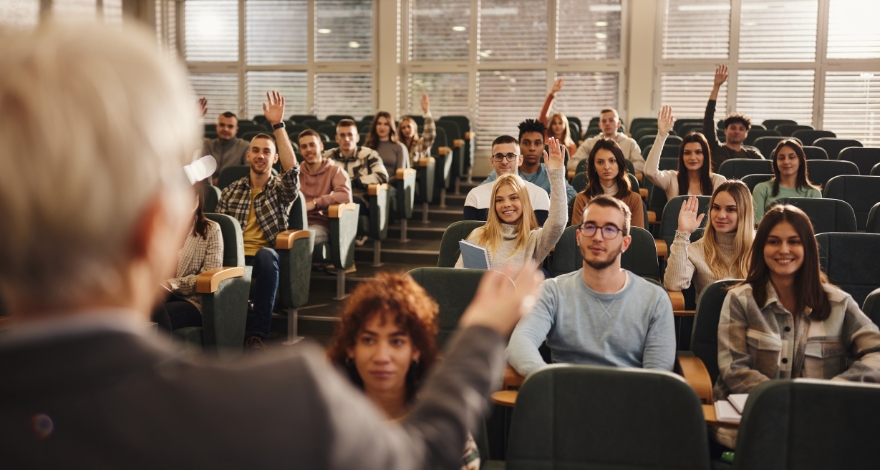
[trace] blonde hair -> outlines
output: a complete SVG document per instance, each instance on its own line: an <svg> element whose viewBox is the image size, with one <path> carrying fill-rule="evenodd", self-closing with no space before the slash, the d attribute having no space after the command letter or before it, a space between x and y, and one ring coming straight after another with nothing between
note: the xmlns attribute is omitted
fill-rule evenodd
<svg viewBox="0 0 880 470"><path fill-rule="evenodd" d="M143 211L161 197L175 210L179 201L187 214L192 203L192 191L171 191L167 188L184 188L182 166L190 161L198 148L200 132L194 96L190 93L182 65L161 58L148 30L130 27L97 28L94 23L48 23L35 30L5 37L0 46L0 153L0 218L6 225L0 249L0 286L11 300L48 309L86 301L93 295L120 290L120 276L130 259L130 240ZM177 178L180 185L167 184Z"/></svg>
<svg viewBox="0 0 880 470"><path fill-rule="evenodd" d="M555 113L550 116L547 127L548 136L553 136L552 131L552 126L553 120L557 117L559 117L562 123L564 128L563 133L563 145L567 146L576 145L571 136L571 130L570 126L569 121L566 116L562 113Z"/></svg>
<svg viewBox="0 0 880 470"><path fill-rule="evenodd" d="M522 206L522 215L516 223L517 233L514 253L524 249L527 245L530 232L538 227L525 182L517 174L508 174L499 176L494 184L490 200L490 208L487 223L477 232L476 243L486 248L493 256L502 242L502 222L498 216L494 206L497 193L500 188L506 186L511 186L518 196Z"/></svg>
<svg viewBox="0 0 880 470"><path fill-rule="evenodd" d="M728 278L744 279L749 271L749 252L755 237L754 212L752 195L746 184L738 180L727 180L716 189L712 195L709 204L709 212L719 192L728 192L737 204L737 227L734 242L735 255L731 266L726 264L721 258L718 246L716 242L716 232L710 216L703 239L704 256L713 276L717 280Z"/></svg>

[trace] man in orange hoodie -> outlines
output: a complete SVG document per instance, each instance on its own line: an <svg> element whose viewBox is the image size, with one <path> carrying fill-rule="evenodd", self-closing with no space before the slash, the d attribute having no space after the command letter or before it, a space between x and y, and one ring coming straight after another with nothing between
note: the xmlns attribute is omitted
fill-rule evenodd
<svg viewBox="0 0 880 470"><path fill-rule="evenodd" d="M330 222L327 213L329 205L348 203L352 202L352 194L349 176L343 168L334 164L333 160L322 157L323 144L319 135L316 131L308 129L301 132L298 136L298 142L301 153L305 161L301 167L300 180L300 189L305 199L309 229L315 230L315 245L328 242ZM350 271L355 270L353 265Z"/></svg>

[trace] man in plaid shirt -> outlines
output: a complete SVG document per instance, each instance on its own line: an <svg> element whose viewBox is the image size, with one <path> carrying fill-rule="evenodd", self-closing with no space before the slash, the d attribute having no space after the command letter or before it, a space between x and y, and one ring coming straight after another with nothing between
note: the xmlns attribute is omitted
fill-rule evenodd
<svg viewBox="0 0 880 470"><path fill-rule="evenodd" d="M279 255L273 248L276 236L288 227L288 212L298 193L299 170L290 141L283 124L284 99L277 91L267 93L268 103L263 104L264 114L274 130L275 142L268 134L260 134L252 138L246 159L250 167L250 175L234 182L223 190L217 211L235 217L242 226L246 265L254 267L252 275L254 315L253 320L248 322L246 348L265 350L264 341L268 336L271 324L271 317L279 280ZM276 177L271 174L272 165L280 158L284 172Z"/></svg>

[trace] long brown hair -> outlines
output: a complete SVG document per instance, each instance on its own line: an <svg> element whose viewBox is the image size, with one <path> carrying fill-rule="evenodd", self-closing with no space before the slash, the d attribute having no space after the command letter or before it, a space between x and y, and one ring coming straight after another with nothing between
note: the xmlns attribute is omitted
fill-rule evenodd
<svg viewBox="0 0 880 470"><path fill-rule="evenodd" d="M689 183L687 168L684 163L684 150L686 144L696 142L701 146L704 158L703 164L700 170L701 192L702 195L711 195L713 192L711 160L711 154L708 142L703 134L698 132L689 132L683 139L679 147L679 152L677 178L679 189L679 195L688 195Z"/></svg>
<svg viewBox="0 0 880 470"><path fill-rule="evenodd" d="M192 235L195 236L200 236L204 239L207 239L208 229L208 220L205 215L204 211L205 201L204 195L205 187L205 183L201 181L194 184L194 189L196 193L198 202L194 215L194 223Z"/></svg>
<svg viewBox="0 0 880 470"><path fill-rule="evenodd" d="M605 193L601 184L598 172L595 166L595 159L599 150L608 150L613 154L618 168L618 172L615 178L615 183L618 189L614 197L620 199L628 196L631 191L631 187L629 179L627 176L628 172L623 153L617 142L609 139L603 139L599 138L596 142L589 155L587 170L588 184L583 193L590 199Z"/></svg>
<svg viewBox="0 0 880 470"><path fill-rule="evenodd" d="M748 276L739 285L750 284L757 305L762 306L767 300L767 284L770 280L770 271L764 259L764 249L772 229L780 223L787 222L791 224L800 237L804 252L803 262L794 279L794 289L796 293L796 305L794 315L802 314L806 307L811 307L810 319L820 321L827 319L831 312L831 306L823 285L828 283L827 277L821 270L818 247L813 227L807 215L797 207L790 205L776 205L766 213L759 226L751 250L751 258Z"/></svg>
<svg viewBox="0 0 880 470"><path fill-rule="evenodd" d="M358 334L363 330L365 324L376 316L381 315L383 321L391 321L409 335L414 350L419 352L419 360L411 364L406 376L406 396L408 402L413 399L427 371L433 366L438 356L435 338L438 331L437 318L439 307L426 291L407 274L395 273L378 273L373 280L361 283L357 286L348 299L337 327L335 340L328 353L329 359L347 371L350 379L357 386L363 389L363 381L352 361L348 360L348 351L355 346Z"/></svg>
<svg viewBox="0 0 880 470"><path fill-rule="evenodd" d="M551 115L548 121L547 128L547 137L557 137L552 134L552 124L554 119L558 117L563 125L563 136L559 139L563 145L567 146L571 145L575 145L575 143L571 136L571 130L569 121L565 115L565 114L557 112Z"/></svg>
<svg viewBox="0 0 880 470"><path fill-rule="evenodd" d="M380 140L380 139L377 133L376 129L379 117L384 117L386 120L390 128L389 133L389 142L398 142L396 127L395 123L390 113L384 111L380 111L376 113L370 126L367 138L365 142L364 146L375 150Z"/></svg>
<svg viewBox="0 0 880 470"><path fill-rule="evenodd" d="M805 152L799 142L793 139L786 139L779 142L771 154L771 161L774 174L772 196L778 196L781 176L781 172L778 166L777 157L781 148L786 146L791 148L797 156L799 165L796 180L796 190L812 188L821 191L821 187L814 184L809 180Z"/></svg>

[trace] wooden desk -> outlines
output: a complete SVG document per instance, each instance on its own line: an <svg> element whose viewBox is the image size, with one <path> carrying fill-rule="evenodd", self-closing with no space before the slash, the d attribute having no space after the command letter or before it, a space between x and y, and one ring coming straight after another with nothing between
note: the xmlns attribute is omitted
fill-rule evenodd
<svg viewBox="0 0 880 470"><path fill-rule="evenodd" d="M503 390L491 394L490 398L492 402L501 406L514 407L518 393L516 390ZM727 427L738 427L739 423L722 423L717 421L715 411L714 405L707 405L703 404L702 409L705 420L707 424L716 425Z"/></svg>

